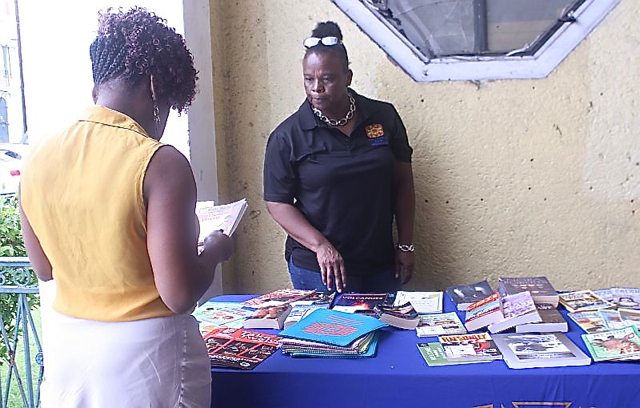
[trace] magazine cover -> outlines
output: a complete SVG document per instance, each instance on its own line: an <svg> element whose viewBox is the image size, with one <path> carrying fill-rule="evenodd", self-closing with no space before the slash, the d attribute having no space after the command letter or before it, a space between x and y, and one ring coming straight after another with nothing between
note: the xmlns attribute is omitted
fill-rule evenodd
<svg viewBox="0 0 640 408"><path fill-rule="evenodd" d="M637 330L633 327L627 327L622 329L606 331L601 333L585 334L582 335L583 340L589 351L594 361L601 361L623 359L640 359L640 336Z"/></svg>
<svg viewBox="0 0 640 408"><path fill-rule="evenodd" d="M466 311L467 307L471 304L492 295L494 292L487 281L484 280L473 284L467 284L448 287L445 291L456 305L458 310L462 311Z"/></svg>
<svg viewBox="0 0 640 408"><path fill-rule="evenodd" d="M253 313L253 310L249 309L244 309L241 304L234 302L220 302L208 301L197 307L192 314L198 321L208 323L219 326L225 326L227 327L238 324L242 326L241 322Z"/></svg>
<svg viewBox="0 0 640 408"><path fill-rule="evenodd" d="M243 302L240 304L252 308L258 308L276 306L301 300L302 300L316 292L313 290L303 290L286 288L288 289L280 289Z"/></svg>
<svg viewBox="0 0 640 408"><path fill-rule="evenodd" d="M581 329L587 333L599 333L608 330L606 323L599 311L584 311L582 312L576 312L568 313L567 316L578 325Z"/></svg>
<svg viewBox="0 0 640 408"><path fill-rule="evenodd" d="M618 310L619 314L624 326L633 326L640 329L640 310L632 309L626 309L622 308Z"/></svg>
<svg viewBox="0 0 640 408"><path fill-rule="evenodd" d="M472 360L493 360L503 358L491 336L487 333L478 333L476 334L469 334L445 336L439 336L438 339L444 349L446 358L451 361Z"/></svg>
<svg viewBox="0 0 640 408"><path fill-rule="evenodd" d="M559 298L560 302L565 308L571 312L593 310L597 310L613 306L614 304L600 297L590 290L580 290L582 291L577 291L559 294Z"/></svg>
<svg viewBox="0 0 640 408"><path fill-rule="evenodd" d="M219 367L224 367L249 370L256 366L278 349L278 336L258 332L252 330L220 327L212 330L203 336L208 351L212 366Z"/></svg>
<svg viewBox="0 0 640 408"><path fill-rule="evenodd" d="M640 288L613 288L611 289L613 296L612 300L618 308L634 309L640 309Z"/></svg>
<svg viewBox="0 0 640 408"><path fill-rule="evenodd" d="M419 351L426 363L430 366L442 366L475 363L483 362L482 360L474 361L451 361L446 358L442 345L438 342L433 342L431 343L418 343L417 346Z"/></svg>
<svg viewBox="0 0 640 408"><path fill-rule="evenodd" d="M467 333L466 329L458 316L456 312L449 312L447 313L420 315L420 321L416 329L416 333L418 337L429 337L443 335L463 334Z"/></svg>

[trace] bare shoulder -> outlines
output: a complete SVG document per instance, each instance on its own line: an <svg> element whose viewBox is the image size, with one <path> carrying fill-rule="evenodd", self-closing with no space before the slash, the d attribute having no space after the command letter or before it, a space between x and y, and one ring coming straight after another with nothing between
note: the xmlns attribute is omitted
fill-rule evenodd
<svg viewBox="0 0 640 408"><path fill-rule="evenodd" d="M166 188L174 190L175 192L184 191L185 188L191 189L195 189L195 182L191 166L186 157L174 147L169 145L164 145L158 149L150 161L145 178L144 185L145 195L148 196L152 189L159 188Z"/></svg>

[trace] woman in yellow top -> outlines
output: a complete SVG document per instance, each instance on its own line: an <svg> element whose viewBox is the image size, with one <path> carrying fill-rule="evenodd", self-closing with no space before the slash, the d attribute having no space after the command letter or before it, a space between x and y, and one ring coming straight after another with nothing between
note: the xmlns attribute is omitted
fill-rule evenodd
<svg viewBox="0 0 640 408"><path fill-rule="evenodd" d="M160 144L170 109L183 112L194 99L197 75L191 54L181 37L160 18L138 7L125 12L109 10L101 14L98 34L90 48L94 84L93 97L96 106L89 109L70 127L34 146L24 167L20 196L23 232L30 260L40 280L55 280L57 291L44 352L45 377L41 394L43 407L208 407L210 403L210 364L198 325L189 313L211 283L216 265L230 258L234 247L231 238L217 231L208 236L200 253L197 248L198 225L194 222L196 187L189 161L172 146Z"/></svg>

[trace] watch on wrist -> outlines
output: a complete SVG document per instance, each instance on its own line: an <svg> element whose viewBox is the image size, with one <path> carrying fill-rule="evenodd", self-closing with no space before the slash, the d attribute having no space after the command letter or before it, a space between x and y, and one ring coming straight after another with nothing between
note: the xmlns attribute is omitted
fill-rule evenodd
<svg viewBox="0 0 640 408"><path fill-rule="evenodd" d="M413 244L407 244L409 245L397 243L395 248L403 252L414 252L415 248Z"/></svg>

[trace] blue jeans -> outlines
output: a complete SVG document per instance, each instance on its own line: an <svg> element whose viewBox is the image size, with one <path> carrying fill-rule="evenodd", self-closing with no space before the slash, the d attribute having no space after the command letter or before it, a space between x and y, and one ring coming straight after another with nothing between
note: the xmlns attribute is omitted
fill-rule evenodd
<svg viewBox="0 0 640 408"><path fill-rule="evenodd" d="M361 276L355 275L349 275L347 278L347 284L343 291L344 292L381 293L390 292L394 292L401 289L401 282L400 278L395 278L395 271L392 267L392 269L374 274ZM295 289L314 289L317 291L328 291L327 287L323 284L320 272L301 268L297 266L290 259L288 266L292 284Z"/></svg>

